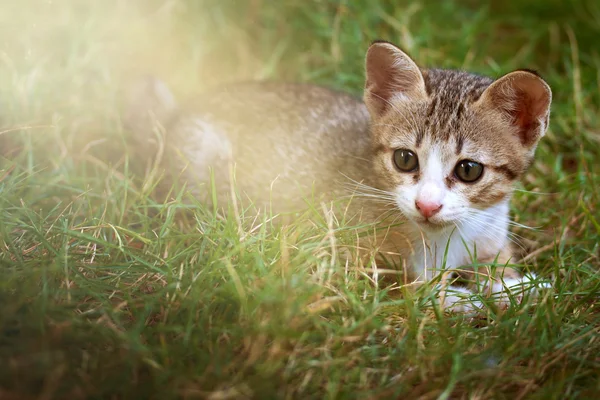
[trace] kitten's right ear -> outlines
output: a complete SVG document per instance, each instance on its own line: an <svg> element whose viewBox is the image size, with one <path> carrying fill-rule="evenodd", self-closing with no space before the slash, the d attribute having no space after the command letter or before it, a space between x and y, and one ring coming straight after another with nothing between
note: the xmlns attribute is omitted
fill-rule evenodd
<svg viewBox="0 0 600 400"><path fill-rule="evenodd" d="M126 99L124 121L125 126L130 129L137 135L151 135L154 128L160 125L166 124L177 108L176 102L172 93L165 83L154 77L147 76L136 81L126 89Z"/></svg>
<svg viewBox="0 0 600 400"><path fill-rule="evenodd" d="M536 73L526 70L518 70L505 75L494 82L484 91L477 103L481 107L497 111L515 128L514 132L526 149L534 150L540 138L543 137L548 127L552 95L549 85Z"/></svg>
<svg viewBox="0 0 600 400"><path fill-rule="evenodd" d="M366 57L366 78L364 100L373 119L379 117L391 108L395 99L402 99L416 100L427 98L427 94L424 79L420 69L413 60L396 46L387 42L374 42L368 49Z"/></svg>

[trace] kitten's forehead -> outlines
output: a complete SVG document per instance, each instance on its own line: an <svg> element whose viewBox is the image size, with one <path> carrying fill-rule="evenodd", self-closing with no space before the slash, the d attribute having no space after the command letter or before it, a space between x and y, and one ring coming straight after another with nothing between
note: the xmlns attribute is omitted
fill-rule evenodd
<svg viewBox="0 0 600 400"><path fill-rule="evenodd" d="M457 99L474 101L478 99L486 88L494 81L491 78L463 71L455 70L433 69L423 70L425 85L428 95L437 97L441 99L445 98L450 99Z"/></svg>
<svg viewBox="0 0 600 400"><path fill-rule="evenodd" d="M461 71L432 69L424 72L425 84L429 100L425 110L421 110L424 114L425 128L422 132L423 135L429 134L442 141L448 140L454 135L461 135L466 123L472 122L473 116L470 112L470 107L481 95L488 86L492 83L492 79Z"/></svg>
<svg viewBox="0 0 600 400"><path fill-rule="evenodd" d="M494 80L462 71L431 69L422 71L427 92L427 99L414 102L400 99L400 104L384 117L381 125L389 127L401 127L404 134L409 136L404 138L398 138L398 129L381 129L388 132L387 139L391 141L398 140L414 140L417 147L428 138L432 142L438 141L445 142L454 140L459 148L463 144L465 136L473 133L481 123L474 114L471 107L484 91Z"/></svg>

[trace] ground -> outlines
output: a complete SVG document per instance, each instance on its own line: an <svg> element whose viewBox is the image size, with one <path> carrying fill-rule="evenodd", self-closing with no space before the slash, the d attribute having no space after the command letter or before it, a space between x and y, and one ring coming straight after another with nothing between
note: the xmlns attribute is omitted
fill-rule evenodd
<svg viewBox="0 0 600 400"><path fill-rule="evenodd" d="M600 392L599 236L600 232L600 59L596 44L600 29L600 6L594 1L535 0L482 4L472 1L419 2L374 0L221 1L211 0L5 1L0 6L0 393L0 399L157 398L406 398L410 399L491 398L596 398ZM521 266L553 284L535 303L531 298L503 313L489 304L479 318L442 314L433 304L430 292L386 287L377 283L372 265L345 265L335 245L352 238L352 231L315 209L312 224L300 223L278 228L269 215L250 222L206 208L182 191L172 192L164 202L150 195L162 177L152 167L153 154L144 154L144 166L132 154L120 117L124 86L134 77L149 73L162 77L182 96L219 82L253 79L275 79L313 82L360 94L363 83L363 57L368 44L376 38L394 41L424 66L461 68L497 77L516 68L535 69L548 80L555 93L550 128L538 149L537 159L511 203L514 221L537 229L515 228L515 240L534 247Z"/></svg>

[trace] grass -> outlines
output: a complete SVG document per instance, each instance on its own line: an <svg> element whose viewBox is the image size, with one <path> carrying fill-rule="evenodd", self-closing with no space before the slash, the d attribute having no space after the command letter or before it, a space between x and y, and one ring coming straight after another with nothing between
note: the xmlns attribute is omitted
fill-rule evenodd
<svg viewBox="0 0 600 400"><path fill-rule="evenodd" d="M35 0L0 4L0 310L0 399L157 398L406 398L410 399L499 398L596 398L600 392L599 238L600 234L600 61L595 40L600 32L600 8L595 2L525 1L484 5L469 1L427 2L389 1L199 1L185 0L56 2ZM482 318L443 315L431 304L431 293L392 289L378 283L370 266L345 265L335 251L336 243L351 239L353 230L337 224L320 208L303 220L283 227L271 224L271 219L247 220L218 214L178 190L162 203L149 194L161 176L151 179L142 172L146 161L133 158L120 118L122 89L138 73L154 72L184 94L214 83L247 79L278 79L314 82L361 93L363 57L369 41L379 38L395 41L423 65L462 68L496 76L519 67L536 68L554 88L554 103L550 130L538 149L537 160L511 204L515 220L540 229L515 232L539 243L523 264L553 284L537 304L527 301L501 313L490 307Z"/></svg>

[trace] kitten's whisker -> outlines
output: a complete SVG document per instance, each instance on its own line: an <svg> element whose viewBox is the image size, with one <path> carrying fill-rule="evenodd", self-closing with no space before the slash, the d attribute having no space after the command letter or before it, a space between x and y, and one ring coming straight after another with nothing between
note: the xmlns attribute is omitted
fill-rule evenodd
<svg viewBox="0 0 600 400"><path fill-rule="evenodd" d="M457 229L458 230L460 235L463 240L466 240L467 237L459 226L461 223L461 221L456 221L454 224Z"/></svg>
<svg viewBox="0 0 600 400"><path fill-rule="evenodd" d="M381 219L386 213L388 214L394 212L398 213L397 214L397 215L393 221L394 221L395 224L399 218L403 218L404 216L404 215L401 210L396 207L396 208L384 211L379 217L378 219Z"/></svg>
<svg viewBox="0 0 600 400"><path fill-rule="evenodd" d="M541 227L533 227L522 224L512 220L508 219L507 223L511 226L519 227L520 228L529 230L533 230L533 231L541 229ZM467 210L467 214L476 216L481 217L488 216L492 217L485 211L479 211Z"/></svg>
<svg viewBox="0 0 600 400"><path fill-rule="evenodd" d="M464 224L470 223L474 223L480 227L481 227L482 231L480 234L489 239L496 241L503 241L506 239L513 243L517 246L524 250L523 246L515 240L510 237L511 236L506 236L502 235L502 229L496 227L497 230L490 231L485 228L494 227L490 226L481 225L481 221L476 221L465 219L456 223L455 225L464 239L465 235L464 234L458 225L464 228ZM495 235L492 233L496 233Z"/></svg>
<svg viewBox="0 0 600 400"><path fill-rule="evenodd" d="M485 220L482 220L480 216L476 214L472 214L463 220L466 222L472 224L479 228L481 230L480 234L489 239L499 241L503 240L507 240L524 250L525 250L524 246L518 238L525 239L512 232L505 230L501 227L499 227Z"/></svg>
<svg viewBox="0 0 600 400"><path fill-rule="evenodd" d="M395 195L386 192L371 190L369 188L355 187L350 190L349 191L349 195L356 194L370 194L388 198L391 199L395 199Z"/></svg>
<svg viewBox="0 0 600 400"><path fill-rule="evenodd" d="M392 197L391 197L376 193L360 192L354 192L354 193L343 196L343 198L362 197L369 197L373 198L389 200L389 201L393 201L396 200Z"/></svg>
<svg viewBox="0 0 600 400"><path fill-rule="evenodd" d="M522 189L515 188L514 191L530 194L539 195L553 195L560 194L557 192L538 192L530 191Z"/></svg>
<svg viewBox="0 0 600 400"><path fill-rule="evenodd" d="M348 176L342 173L341 173L344 177L353 183L355 185L349 184L351 183L344 182L343 184L348 187L359 187L367 189L372 191L389 194L390 195L394 195L394 193L373 187L363 183L355 180Z"/></svg>
<svg viewBox="0 0 600 400"><path fill-rule="evenodd" d="M490 223L486 220L479 218L475 215L464 217L464 221L474 225L482 230L481 234L485 235L491 233L500 232L504 231L503 229Z"/></svg>
<svg viewBox="0 0 600 400"><path fill-rule="evenodd" d="M532 227L513 221L509 220L509 225L516 227L529 230L536 231L542 228L541 226L536 227Z"/></svg>

